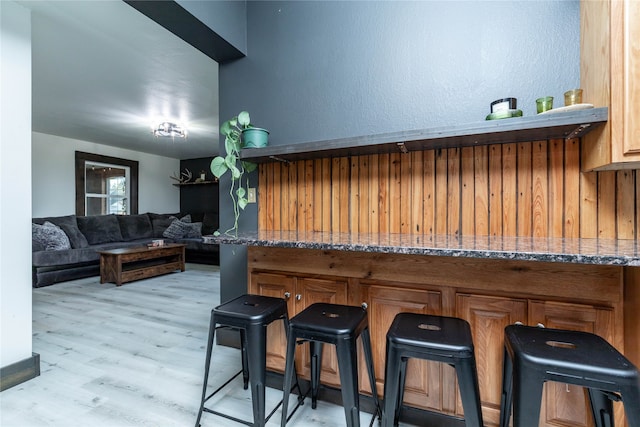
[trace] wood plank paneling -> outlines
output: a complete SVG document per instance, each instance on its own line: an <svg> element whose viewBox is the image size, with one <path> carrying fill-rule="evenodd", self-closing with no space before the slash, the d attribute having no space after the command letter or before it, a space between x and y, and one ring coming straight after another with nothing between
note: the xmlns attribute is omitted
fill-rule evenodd
<svg viewBox="0 0 640 427"><path fill-rule="evenodd" d="M518 144L517 173L518 184L517 185L518 196L517 219L517 236L532 236L532 169L531 165L532 157L532 144L526 143Z"/></svg>
<svg viewBox="0 0 640 427"><path fill-rule="evenodd" d="M566 142L565 147L565 153L563 170L564 172L564 199L563 220L564 224L563 233L563 237L572 238L576 238L580 237L579 223L580 209L580 182L579 161L580 157L579 146L579 140L573 139Z"/></svg>
<svg viewBox="0 0 640 427"><path fill-rule="evenodd" d="M608 238L635 239L640 222L639 208L640 190L637 186L635 170L580 173L580 140L550 140L485 146L300 161L289 163L268 163L259 165L259 229L372 233L443 234L452 235Z"/></svg>
<svg viewBox="0 0 640 427"><path fill-rule="evenodd" d="M460 149L458 148L447 149L447 170L448 174L447 181L447 206L446 204L447 225L446 234L453 236L458 236L460 233L460 212L461 208L460 201Z"/></svg>
<svg viewBox="0 0 640 427"><path fill-rule="evenodd" d="M476 218L475 231L475 235L489 235L489 193L488 150L487 146L481 147L474 147L475 160L474 158L475 196L474 195L475 204L475 214Z"/></svg>
<svg viewBox="0 0 640 427"><path fill-rule="evenodd" d="M635 239L635 220L634 211L635 199L634 176L631 170L622 170L616 172L616 194L625 195L621 197L616 197L616 235L622 239Z"/></svg>
<svg viewBox="0 0 640 427"><path fill-rule="evenodd" d="M448 217L447 212L447 181L448 177L447 170L447 150L436 150L435 157L435 213L434 217L435 229L435 234L447 234L447 221Z"/></svg>
<svg viewBox="0 0 640 427"><path fill-rule="evenodd" d="M564 145L563 140L549 140L548 166L549 192L548 197L549 213L548 218L549 224L548 235L551 237L563 237L563 231L564 185Z"/></svg>
<svg viewBox="0 0 640 427"><path fill-rule="evenodd" d="M461 152L461 208L462 212L461 217L461 235L473 235L475 232L475 226L476 216L474 199L475 195L474 157L474 147L464 147Z"/></svg>
<svg viewBox="0 0 640 427"><path fill-rule="evenodd" d="M411 190L410 194L412 203L411 206L411 212L410 233L419 234L423 233L424 228L423 223L424 199L424 195L423 186L424 182L422 178L424 173L423 170L424 165L423 156L423 151L411 153L411 165L412 173L410 177L411 186Z"/></svg>
<svg viewBox="0 0 640 427"><path fill-rule="evenodd" d="M547 141L537 141L532 146L532 204L531 208L532 212L532 237L543 237L548 236L548 209L549 205L548 194L548 180L547 157Z"/></svg>
<svg viewBox="0 0 640 427"><path fill-rule="evenodd" d="M502 231L504 236L512 236L516 235L517 190L517 166L516 162L517 144L506 144L502 146L502 207L503 211L502 218Z"/></svg>

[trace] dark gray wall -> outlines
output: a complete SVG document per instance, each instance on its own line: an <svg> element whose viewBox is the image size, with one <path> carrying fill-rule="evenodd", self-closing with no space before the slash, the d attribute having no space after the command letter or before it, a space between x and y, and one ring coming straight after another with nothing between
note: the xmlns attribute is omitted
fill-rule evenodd
<svg viewBox="0 0 640 427"><path fill-rule="evenodd" d="M250 111L253 124L270 129L270 144L275 145L465 123L484 120L494 99L514 96L525 115L535 114L535 98L547 95L556 97L556 106L563 106L562 92L579 86L579 5L577 1L435 1L413 2L394 1L288 2L251 1L247 3L247 57L220 66L220 117L223 121L244 109ZM222 298L231 297L246 290L246 248L223 248L221 260ZM255 230L257 221L255 204L242 217L241 230ZM221 182L221 221L229 221L231 209L223 191L229 181Z"/></svg>
<svg viewBox="0 0 640 427"><path fill-rule="evenodd" d="M205 184L201 185L185 185L180 187L180 212L200 214L209 213L218 213L219 199L219 192L218 184ZM185 159L180 161L180 171L187 169L193 174L192 180L199 178L201 170L205 172L205 181L213 181L214 177L210 170L210 165L212 158L197 158L193 159Z"/></svg>

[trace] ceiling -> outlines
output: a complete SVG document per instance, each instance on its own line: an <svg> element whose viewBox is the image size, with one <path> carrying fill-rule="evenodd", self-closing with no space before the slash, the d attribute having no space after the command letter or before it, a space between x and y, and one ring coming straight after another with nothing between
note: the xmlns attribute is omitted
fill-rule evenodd
<svg viewBox="0 0 640 427"><path fill-rule="evenodd" d="M25 1L20 4L32 10L32 125L33 131L180 159L216 156L218 149L218 66L216 62L122 1L105 1ZM188 138L154 137L150 130L154 120L178 121L188 129Z"/></svg>

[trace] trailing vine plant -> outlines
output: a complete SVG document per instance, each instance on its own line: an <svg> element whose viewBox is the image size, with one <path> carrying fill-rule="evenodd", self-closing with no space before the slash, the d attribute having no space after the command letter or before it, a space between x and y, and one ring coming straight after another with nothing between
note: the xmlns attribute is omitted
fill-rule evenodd
<svg viewBox="0 0 640 427"><path fill-rule="evenodd" d="M213 159L210 166L211 171L218 179L222 176L229 170L231 174L231 182L229 192L232 202L234 213L234 223L232 227L225 231L225 234L235 237L238 235L238 221L241 211L244 210L248 203L247 195L249 182L248 177L243 188L242 179L245 173L249 173L257 169L257 164L240 160L240 151L242 147L242 130L253 127L250 123L250 117L248 112L242 111L237 116L223 123L220 129L221 134L225 136L225 141L226 157L217 156ZM220 232L216 230L215 235L220 235Z"/></svg>

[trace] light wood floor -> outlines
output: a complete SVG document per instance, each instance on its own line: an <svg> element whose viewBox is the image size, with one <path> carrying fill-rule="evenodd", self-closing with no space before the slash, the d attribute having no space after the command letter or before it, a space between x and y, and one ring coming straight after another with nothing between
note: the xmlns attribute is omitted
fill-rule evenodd
<svg viewBox="0 0 640 427"><path fill-rule="evenodd" d="M109 427L132 426L194 426L200 398L210 309L219 303L219 267L194 264L187 264L187 271L129 283L119 287L112 284L100 285L97 277L67 282L33 290L33 351L41 355L41 376L0 393L0 424L4 427L76 426ZM320 401L315 411L309 403L302 406L287 425L292 427L345 425L343 407ZM216 408L244 419L251 419L250 393L242 389L241 380L236 380L222 393L210 401ZM217 345L214 352L210 382L212 390L240 368L239 350ZM209 414L203 414L202 426L236 426L240 424ZM267 408L273 407L281 399L281 391L267 389ZM268 426L280 425L279 410L269 422ZM362 426L368 425L371 415L362 413Z"/></svg>

